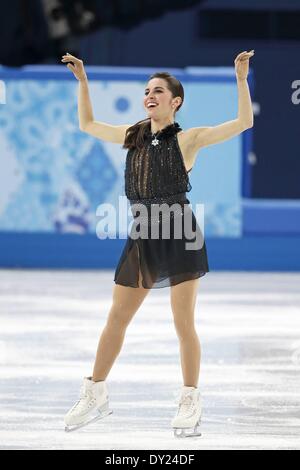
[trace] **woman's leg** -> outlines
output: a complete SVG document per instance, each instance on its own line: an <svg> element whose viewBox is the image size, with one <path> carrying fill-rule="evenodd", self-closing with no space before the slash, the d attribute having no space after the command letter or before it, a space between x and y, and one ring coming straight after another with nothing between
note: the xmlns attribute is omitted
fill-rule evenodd
<svg viewBox="0 0 300 470"><path fill-rule="evenodd" d="M174 318L175 327L180 344L180 352L182 372L185 387L186 386L190 386L197 387L199 376L201 352L200 342L195 328L194 315L195 305L199 282L199 277L198 279L186 281L171 287L171 306Z"/></svg>
<svg viewBox="0 0 300 470"><path fill-rule="evenodd" d="M145 298L151 289L146 289L141 286L141 273L139 272L139 288L133 288L115 284L113 292L113 301L109 313L106 324L102 332L99 343L94 367L93 376L93 381L101 381L105 380L111 368L121 349L124 340L126 329L134 315L137 311Z"/></svg>

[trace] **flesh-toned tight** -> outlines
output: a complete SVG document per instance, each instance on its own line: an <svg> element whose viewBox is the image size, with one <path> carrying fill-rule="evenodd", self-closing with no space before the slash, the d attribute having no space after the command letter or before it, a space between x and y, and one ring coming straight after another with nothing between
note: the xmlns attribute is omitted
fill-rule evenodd
<svg viewBox="0 0 300 470"><path fill-rule="evenodd" d="M127 327L147 295L151 289L147 289L142 286L141 272L139 272L139 288L134 288L115 284L113 291L113 296L112 303L105 326L103 330L100 338L92 377L94 381L102 381L106 379L115 361L121 350ZM199 339L195 328L194 315L199 279L185 281L170 288L170 297L175 329L179 340L180 354L182 373L184 385L197 387L198 385L201 352Z"/></svg>

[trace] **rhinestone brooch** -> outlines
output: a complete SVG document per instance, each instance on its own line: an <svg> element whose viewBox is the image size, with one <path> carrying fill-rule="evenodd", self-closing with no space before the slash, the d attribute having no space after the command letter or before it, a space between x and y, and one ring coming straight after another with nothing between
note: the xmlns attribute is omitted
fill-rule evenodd
<svg viewBox="0 0 300 470"><path fill-rule="evenodd" d="M160 142L156 137L152 140L151 144L154 146L155 146L159 145L159 141Z"/></svg>

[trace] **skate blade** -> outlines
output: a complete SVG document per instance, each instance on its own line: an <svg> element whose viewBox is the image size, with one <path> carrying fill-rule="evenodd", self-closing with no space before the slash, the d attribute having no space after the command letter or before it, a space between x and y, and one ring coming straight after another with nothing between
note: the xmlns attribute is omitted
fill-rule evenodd
<svg viewBox="0 0 300 470"><path fill-rule="evenodd" d="M197 437L202 437L202 433L199 431L193 430L195 431L190 431L185 429L179 428L175 428L174 431L174 436L177 438Z"/></svg>
<svg viewBox="0 0 300 470"><path fill-rule="evenodd" d="M200 419L194 428L173 428L174 430L174 436L177 438L196 437L201 437L202 435L199 428L201 421Z"/></svg>
<svg viewBox="0 0 300 470"><path fill-rule="evenodd" d="M77 430L87 426L100 420L109 415L113 413L112 409L107 411L103 412L102 413L87 421L79 425L71 426L65 426L65 432L68 433L73 432Z"/></svg>

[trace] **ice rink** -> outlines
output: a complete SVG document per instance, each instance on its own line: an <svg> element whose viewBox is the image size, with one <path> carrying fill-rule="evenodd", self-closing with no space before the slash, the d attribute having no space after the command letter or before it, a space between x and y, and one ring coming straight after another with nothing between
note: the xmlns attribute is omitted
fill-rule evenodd
<svg viewBox="0 0 300 470"><path fill-rule="evenodd" d="M202 424L202 436L183 440L175 439L169 424L176 410L175 398L182 384L178 343L169 302L170 288L151 290L127 330L123 348L108 377L108 386L113 414L103 420L77 432L65 434L63 416L78 398L82 378L91 374L98 341L110 307L113 285L113 271L36 271L0 270L0 372L1 376L0 391L1 412L0 427L0 449L115 449L300 449L300 273L210 272L200 280L196 314L197 329L202 346L202 358L199 384L204 400Z"/></svg>

